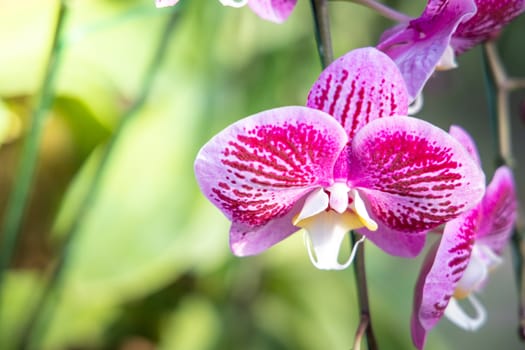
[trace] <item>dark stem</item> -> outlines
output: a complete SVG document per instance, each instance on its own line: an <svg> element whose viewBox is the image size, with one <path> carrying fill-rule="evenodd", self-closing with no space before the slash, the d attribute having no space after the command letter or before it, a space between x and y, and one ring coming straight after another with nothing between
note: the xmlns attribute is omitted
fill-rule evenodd
<svg viewBox="0 0 525 350"><path fill-rule="evenodd" d="M508 79L502 63L499 57L494 42L488 42L483 45L483 58L490 112L491 122L495 143L495 147L497 151L496 166L505 165L512 166L513 162L510 120L508 104L508 97L510 90L507 86Z"/></svg>
<svg viewBox="0 0 525 350"><path fill-rule="evenodd" d="M519 324L518 328L519 336L522 341L525 341L525 273L525 269L523 265L523 258L525 255L525 242L521 233L523 230L523 225L518 224L514 233L512 237L512 246L515 275L517 285L518 289L519 307L518 311L519 313Z"/></svg>
<svg viewBox="0 0 525 350"><path fill-rule="evenodd" d="M330 27L328 9L328 4L327 0L311 0L311 4L314 22L315 33L318 52L321 62L323 68L326 68L333 60L333 50L331 40Z"/></svg>
<svg viewBox="0 0 525 350"><path fill-rule="evenodd" d="M138 113L148 98L157 72L161 65L169 45L169 40L179 17L180 7L178 6L173 12L162 31L160 40L157 48L145 74L141 90L134 102L121 118L112 137L107 144L85 197L67 233L55 268L43 293L40 297L27 324L23 329L21 340L20 349L26 349L39 342L45 331L45 327L49 322L42 324L40 320L46 313L46 308L56 291L60 290L67 264L74 248L73 242L78 235L82 224L89 214L97 198L107 168L117 144L127 125L139 115ZM54 300L59 300L56 294Z"/></svg>
<svg viewBox="0 0 525 350"><path fill-rule="evenodd" d="M352 349L353 350L360 350L363 336L369 325L369 318L365 315L361 314L360 322L356 331L354 342Z"/></svg>
<svg viewBox="0 0 525 350"><path fill-rule="evenodd" d="M59 64L62 54L63 31L67 10L66 1L61 1L58 6L58 12L52 42L50 54L42 83L31 118L30 130L24 141L19 166L15 177L16 181L10 195L2 228L2 242L0 252L0 300L6 273L11 263L18 241L23 218L25 213L37 163L39 147L45 123L48 118L54 95L54 88Z"/></svg>
<svg viewBox="0 0 525 350"><path fill-rule="evenodd" d="M511 91L523 87L523 80L509 78L498 54L495 43L490 42L483 44L483 60L490 111L491 123L494 133L495 145L497 154L496 161L496 166L506 165L512 167L514 159L512 149L510 118L509 107L509 95ZM525 256L525 247L522 235L525 229L524 220L522 213L518 212L517 224L514 230L512 238L512 242L514 270L518 294L519 330L520 338L525 342L525 268L524 264Z"/></svg>
<svg viewBox="0 0 525 350"><path fill-rule="evenodd" d="M366 244L363 244L357 251L354 263L354 268L356 281L358 296L358 302L360 310L360 328L365 321L366 323L366 336L368 348L370 350L377 350L378 347L373 330L371 319L368 294L365 264L365 248ZM352 240L354 245L362 237L358 234L352 231Z"/></svg>

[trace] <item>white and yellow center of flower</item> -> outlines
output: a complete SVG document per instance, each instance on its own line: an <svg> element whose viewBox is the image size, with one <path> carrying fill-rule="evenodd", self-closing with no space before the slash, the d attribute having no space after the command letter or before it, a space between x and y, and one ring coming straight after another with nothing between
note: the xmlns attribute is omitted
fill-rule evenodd
<svg viewBox="0 0 525 350"><path fill-rule="evenodd" d="M308 251L313 264L320 269L345 269L351 262L356 249L344 265L338 262L339 251L345 236L349 231L364 227L373 231L377 230L377 223L369 216L364 202L357 191L348 187L345 183L337 182L330 187L317 189L308 195L301 211L293 220L293 224L304 229L306 234Z"/></svg>
<svg viewBox="0 0 525 350"><path fill-rule="evenodd" d="M445 312L445 316L451 321L463 329L473 331L479 329L484 323L486 319L486 312L484 307L475 297L473 292L478 291L484 284L490 272L495 268L502 263L502 259L487 246L480 244L475 244L471 253L469 263L462 277L458 283L454 292L453 298L451 298ZM476 316L472 317L466 313L460 305L459 300L467 299L471 304L475 312Z"/></svg>
<svg viewBox="0 0 525 350"><path fill-rule="evenodd" d="M469 263L462 277L458 283L453 296L457 299L465 298L482 287L490 272L502 263L502 259L497 255L487 246L479 244L475 244L472 250Z"/></svg>

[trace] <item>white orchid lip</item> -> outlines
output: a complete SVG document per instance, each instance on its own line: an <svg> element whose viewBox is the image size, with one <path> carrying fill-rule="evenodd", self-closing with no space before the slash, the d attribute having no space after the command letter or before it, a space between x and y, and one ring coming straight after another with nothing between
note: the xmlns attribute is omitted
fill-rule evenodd
<svg viewBox="0 0 525 350"><path fill-rule="evenodd" d="M479 329L484 323L486 319L486 311L482 304L474 297L473 293L479 290L487 279L490 271L502 263L502 258L497 255L487 246L480 244L475 244L472 250L470 260L468 265L454 292L453 298L451 298L445 312L445 316L452 322L461 328L472 331ZM469 300L476 313L475 317L469 316L462 308L457 300L464 299Z"/></svg>
<svg viewBox="0 0 525 350"><path fill-rule="evenodd" d="M459 304L455 298L451 298L447 307L445 310L445 315L448 319L459 327L465 330L470 331L475 331L479 329L485 322L487 317L485 308L483 306L473 295L469 295L468 299L475 310L476 316L472 317L466 313Z"/></svg>
<svg viewBox="0 0 525 350"><path fill-rule="evenodd" d="M348 267L353 260L357 248L364 238L357 242L353 248L347 261L342 265L338 260L340 248L346 235L351 230L366 227L371 230L377 230L377 223L369 216L364 202L357 191L349 188L344 182L337 182L329 187L316 189L307 196L302 209L293 221L294 225L305 229L305 241L311 261L318 269L339 270Z"/></svg>
<svg viewBox="0 0 525 350"><path fill-rule="evenodd" d="M225 6L228 6L238 8L245 6L248 2L248 0L220 0L221 4Z"/></svg>

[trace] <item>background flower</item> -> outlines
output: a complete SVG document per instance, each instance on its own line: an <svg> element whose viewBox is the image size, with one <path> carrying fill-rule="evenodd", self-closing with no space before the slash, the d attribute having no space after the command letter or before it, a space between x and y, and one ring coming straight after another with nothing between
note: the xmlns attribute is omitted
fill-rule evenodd
<svg viewBox="0 0 525 350"><path fill-rule="evenodd" d="M463 329L476 331L485 321L485 311L483 307L472 294L479 291L487 282L489 272L501 263L501 255L512 234L517 214L517 205L516 192L512 172L508 167L502 166L496 171L483 199L475 208L456 219L446 224L441 240L435 244L427 256L416 285L412 323L412 335L414 343L418 349L423 349L427 334L444 315ZM473 141L461 128L453 127L450 132L463 143L479 163L479 156ZM456 301L467 297L474 307L476 316L468 316Z"/></svg>

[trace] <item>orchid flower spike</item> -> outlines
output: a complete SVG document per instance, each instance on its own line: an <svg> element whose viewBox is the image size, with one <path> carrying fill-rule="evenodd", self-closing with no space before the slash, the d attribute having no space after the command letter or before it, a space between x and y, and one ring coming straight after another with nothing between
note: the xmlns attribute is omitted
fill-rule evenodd
<svg viewBox="0 0 525 350"><path fill-rule="evenodd" d="M238 8L247 5L250 7L253 12L263 19L277 23L282 23L290 16L296 4L297 0L219 0L222 5ZM173 6L177 4L180 0L156 0L156 6L159 8Z"/></svg>
<svg viewBox="0 0 525 350"><path fill-rule="evenodd" d="M415 99L421 91L426 82L435 70L451 69L457 66L455 57L480 43L494 38L506 24L525 11L525 0L508 0L504 1L486 0L429 0L426 7L420 17L399 25L386 31L382 36L377 47L391 57L398 65L406 81L411 99Z"/></svg>
<svg viewBox="0 0 525 350"><path fill-rule="evenodd" d="M364 48L349 52L326 68L310 90L306 107L292 106L264 111L236 122L214 136L198 153L195 164L197 182L205 196L231 220L230 245L234 255L242 256L258 254L302 228L308 236L312 260L319 269L341 269L348 265L338 262L339 250L345 235L351 230L356 230L385 251L396 256L412 257L419 254L425 242L425 235L430 229L449 221L469 209L481 199L485 190L483 172L461 144L446 132L424 121L406 116L408 108L408 96L402 76L394 63L388 56L373 48Z"/></svg>
<svg viewBox="0 0 525 350"><path fill-rule="evenodd" d="M498 168L481 202L474 208L446 224L441 240L434 245L427 256L416 284L414 306L411 324L413 342L418 349L423 349L427 334L444 315L455 324L466 330L476 330L484 323L486 316L485 308L473 295L486 284L489 273L502 262L501 254L511 235L517 216L517 202L514 181L511 170L505 166ZM450 133L465 145L475 160L479 163L479 157L473 141L465 131L458 127L452 127ZM477 315L473 318L463 311L457 300L469 299Z"/></svg>

